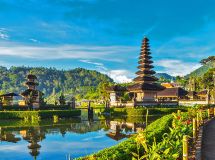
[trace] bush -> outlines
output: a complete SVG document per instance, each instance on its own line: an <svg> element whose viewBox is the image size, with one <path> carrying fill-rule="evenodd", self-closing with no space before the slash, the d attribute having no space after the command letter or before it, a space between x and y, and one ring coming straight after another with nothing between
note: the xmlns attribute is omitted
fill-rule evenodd
<svg viewBox="0 0 215 160"><path fill-rule="evenodd" d="M43 110L67 110L71 108L70 106L66 105L57 105L47 104L49 105L42 106L38 109ZM2 105L1 110L16 111L25 111L29 110L29 107L28 106L24 106L15 105L11 106L3 106Z"/></svg>
<svg viewBox="0 0 215 160"><path fill-rule="evenodd" d="M115 146L108 148L105 149L94 154L90 155L86 157L78 158L78 160L98 159L99 160L107 159L112 160L131 160L132 158L132 152L137 152L137 145L135 139L136 136L134 136L120 143ZM147 132L149 132L149 136L146 137L149 139L153 139L155 136L159 142L160 139L161 140L163 134L167 132L169 132L169 126L171 125L173 118L173 116L171 115L167 115L153 122L149 125L147 127Z"/></svg>
<svg viewBox="0 0 215 160"><path fill-rule="evenodd" d="M42 118L52 118L54 114L55 115L59 117L68 117L66 118L72 117L76 117L81 115L81 111L79 110L60 110L62 111L58 110L54 111L46 110L42 110L44 111L0 111L0 119L23 119L26 117L36 116L34 117L40 116Z"/></svg>
<svg viewBox="0 0 215 160"><path fill-rule="evenodd" d="M113 116L124 116L122 115L131 116L142 116L146 115L147 108L111 108L109 109L104 109L106 110L102 113L107 112L109 113ZM168 114L178 111L176 110L187 111L187 109L185 108L148 108L149 114L149 115L162 114Z"/></svg>

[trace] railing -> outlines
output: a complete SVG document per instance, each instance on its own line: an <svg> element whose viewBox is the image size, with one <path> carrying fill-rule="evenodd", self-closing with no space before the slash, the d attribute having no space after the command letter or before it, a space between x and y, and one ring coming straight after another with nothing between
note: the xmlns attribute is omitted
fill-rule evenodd
<svg viewBox="0 0 215 160"><path fill-rule="evenodd" d="M202 130L200 133L200 127L204 125L204 123L208 121L213 117L215 117L215 108L209 108L211 109L204 110L200 110L197 114L195 118L194 117L192 122L193 126L193 130L192 128L193 132L192 137L187 136L189 135L184 135L183 138L183 160L188 160L190 155L189 150L190 147L188 142L190 141L188 140L192 140L195 147L194 149L196 150L197 148L197 146L201 146L202 145L197 143L201 143L201 140L198 139L202 137L201 135L199 136L197 135L201 133L202 135ZM204 114L202 113L207 113L207 119L204 119L202 115ZM201 152L201 150L198 148L200 151L198 152ZM212 115L214 116L211 116Z"/></svg>

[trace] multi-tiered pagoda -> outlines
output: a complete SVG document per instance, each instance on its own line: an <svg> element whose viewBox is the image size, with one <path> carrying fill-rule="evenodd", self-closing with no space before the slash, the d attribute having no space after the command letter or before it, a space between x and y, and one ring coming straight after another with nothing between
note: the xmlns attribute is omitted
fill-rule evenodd
<svg viewBox="0 0 215 160"><path fill-rule="evenodd" d="M32 74L28 74L27 77L27 82L25 83L27 87L27 90L26 90L20 94L24 97L24 98L26 105L36 107L34 108L38 108L40 104L40 100L42 95L43 97L43 93L36 88L38 85L37 78L36 76Z"/></svg>
<svg viewBox="0 0 215 160"><path fill-rule="evenodd" d="M155 101L156 96L157 92L162 90L165 88L155 82L158 80L154 75L155 73L156 72L151 69L155 67L151 64L153 63L151 55L149 43L149 39L145 37L142 42L141 50L139 58L139 64L138 69L140 70L136 72L137 76L133 81L134 81L134 84L128 87L128 91L134 93L134 99L135 101L144 102L151 102Z"/></svg>

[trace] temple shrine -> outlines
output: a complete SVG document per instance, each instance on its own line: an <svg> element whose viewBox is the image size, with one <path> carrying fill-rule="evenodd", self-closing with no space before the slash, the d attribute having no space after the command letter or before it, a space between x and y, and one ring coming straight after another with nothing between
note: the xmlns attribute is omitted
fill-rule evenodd
<svg viewBox="0 0 215 160"><path fill-rule="evenodd" d="M127 87L113 86L107 89L110 93L110 102L111 106L142 106L155 105L157 104L156 100L157 98L157 92L165 89L166 88L155 82L158 80L154 75L157 72L153 71L154 66L151 64L153 63L151 55L149 43L149 39L145 37L142 42L141 50L138 63L139 63L138 69L139 69L136 73L137 77L133 79L133 84ZM122 92L129 92L130 102L128 100L125 104L121 101L117 101L119 100L121 95L122 95Z"/></svg>
<svg viewBox="0 0 215 160"><path fill-rule="evenodd" d="M27 87L27 88L28 89L21 93L21 94L24 99L26 105L31 106L34 108L39 108L41 102L40 101L42 97L44 94L36 88L38 85L37 78L36 76L32 74L28 74L27 77L27 82L25 83Z"/></svg>

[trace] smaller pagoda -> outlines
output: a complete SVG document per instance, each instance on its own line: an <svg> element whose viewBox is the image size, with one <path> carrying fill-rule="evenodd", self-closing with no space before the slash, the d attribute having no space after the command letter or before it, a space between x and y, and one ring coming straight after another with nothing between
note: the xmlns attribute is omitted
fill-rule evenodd
<svg viewBox="0 0 215 160"><path fill-rule="evenodd" d="M31 106L34 108L39 108L41 101L42 97L44 94L36 88L38 85L37 78L36 76L32 74L28 74L27 77L27 82L24 84L27 86L27 90L26 90L20 94L24 97L25 103L26 105Z"/></svg>

